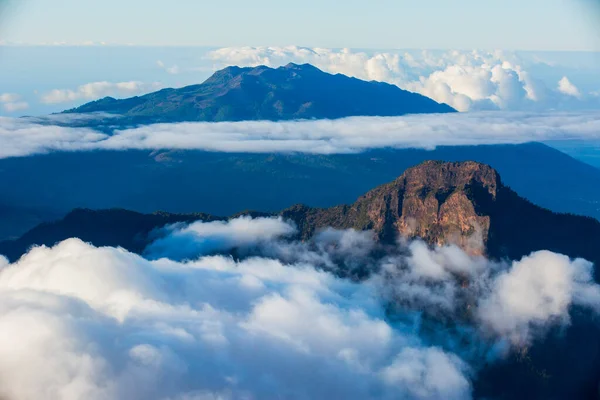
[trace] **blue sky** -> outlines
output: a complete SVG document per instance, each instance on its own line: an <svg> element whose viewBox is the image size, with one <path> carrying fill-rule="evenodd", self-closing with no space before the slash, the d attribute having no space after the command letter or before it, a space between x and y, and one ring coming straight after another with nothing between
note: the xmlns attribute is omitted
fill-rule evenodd
<svg viewBox="0 0 600 400"><path fill-rule="evenodd" d="M33 44L58 42L79 43L90 41L116 44L233 46L250 45L290 45L365 48L429 48L555 50L600 50L600 14L597 0L370 0L347 0L343 1L319 0L288 1L274 0L240 0L218 1L192 0L114 0L92 1L70 0L0 0L4 7L0 19L0 39L10 42L21 42Z"/></svg>

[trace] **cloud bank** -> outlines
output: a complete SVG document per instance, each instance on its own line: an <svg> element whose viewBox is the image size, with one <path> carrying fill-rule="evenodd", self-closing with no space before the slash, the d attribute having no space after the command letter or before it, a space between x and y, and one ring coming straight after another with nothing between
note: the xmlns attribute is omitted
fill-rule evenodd
<svg viewBox="0 0 600 400"><path fill-rule="evenodd" d="M489 262L483 258L470 256L455 247L429 249L420 242L402 243L382 255L368 232L323 230L306 243L284 239L295 228L281 219L237 219L227 223L197 223L169 228L160 247L166 250L168 238L175 252L183 234L198 246L198 256L185 262L162 258L150 261L121 249L95 247L70 238L52 248L36 247L14 264L1 261L0 273L0 395L7 398L36 399L40 397L68 399L90 398L167 399L258 399L279 396L292 399L318 398L379 399L469 399L482 356L457 345L459 335L469 334L471 346L482 346L487 361L503 356L496 345L521 346L551 326L569 324L569 308L579 306L597 310L600 305L600 287L592 282L589 263L548 252L539 252L511 264ZM374 268L372 278L356 283L331 273L344 257ZM423 328L423 320L432 317L442 325L445 317L464 325L460 330L433 330L438 336ZM226 254L234 248L250 248L253 241L254 252L234 259ZM220 248L204 246L207 240L228 241L228 249ZM267 228L257 241L250 240L255 229ZM388 313L403 317L390 322ZM321 262L332 262L332 269ZM467 310L473 318L464 318Z"/></svg>
<svg viewBox="0 0 600 400"><path fill-rule="evenodd" d="M599 108L600 101L592 92L584 93L565 77L550 84L531 72L531 64L542 65L541 70L565 71L541 60L532 61L517 53L501 51L427 51L411 51L391 50L370 52L346 49L307 48L294 46L282 47L243 47L221 48L208 53L207 57L217 64L217 68L228 65L252 66L263 65L276 67L291 62L312 64L328 72L340 73L361 79L383 81L394 84L403 89L419 93L451 106L460 111L497 109L506 110L565 110Z"/></svg>
<svg viewBox="0 0 600 400"><path fill-rule="evenodd" d="M51 249L43 248L34 249L18 263L4 269L0 275L0 325L3 339L0 345L0 393L9 398L34 399L43 394L49 398L210 399L267 398L276 393L285 398L434 398L461 399L471 395L466 363L439 348L420 345L418 338L401 334L384 321L381 309L369 303L374 296L368 289L305 266L286 266L276 260L254 259L238 262L225 257L209 257L185 264L164 260L150 262L121 250L106 248L97 249L72 238Z"/></svg>
<svg viewBox="0 0 600 400"><path fill-rule="evenodd" d="M41 118L18 119L0 118L0 158L20 156L56 151L151 149L191 149L224 152L249 152L254 153L293 152L319 154L353 153L376 148L417 148L432 149L438 146L523 143L533 141L574 140L600 139L600 112L542 113L491 112L393 117L357 117L335 120L314 120L279 122L257 121L210 123L192 123L158 124L115 131L111 134L101 133L90 128L76 128L56 125L68 124L71 118L78 125L94 115L61 115L58 121L55 117L47 119ZM97 118L105 119L104 115Z"/></svg>
<svg viewBox="0 0 600 400"><path fill-rule="evenodd" d="M46 93L41 96L42 103L49 104L53 104L68 103L85 100L87 101L99 99L108 96L125 97L129 97L147 93L160 89L162 86L159 82L147 83L136 81L131 81L114 83L103 81L88 83L80 86L75 89L55 89Z"/></svg>

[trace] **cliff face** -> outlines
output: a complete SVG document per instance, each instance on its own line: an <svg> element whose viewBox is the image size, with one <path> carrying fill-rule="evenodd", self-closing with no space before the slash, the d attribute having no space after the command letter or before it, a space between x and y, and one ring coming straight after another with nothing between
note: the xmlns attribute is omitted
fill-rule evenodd
<svg viewBox="0 0 600 400"><path fill-rule="evenodd" d="M478 212L481 203L487 203L496 199L498 189L501 185L498 173L489 166L473 162L451 163L429 161L408 170L393 182L379 187L369 192L357 200L353 205L317 210L299 207L284 211L283 215L297 222L300 227L303 237L309 237L316 229L327 226L342 228L367 229L373 230L381 241L392 242L400 236L407 238L419 237L432 245L455 244L473 254L484 254L490 227L490 216Z"/></svg>
<svg viewBox="0 0 600 400"><path fill-rule="evenodd" d="M422 239L431 245L442 245L455 244L473 255L484 255L496 259L506 258L517 259L534 251L545 249L575 257L585 258L600 265L600 251L596 248L600 240L600 223L595 219L567 214L558 214L535 205L519 196L509 188L503 185L497 172L489 166L474 162L451 163L428 161L408 170L394 181L376 188L359 198L354 204L326 209L316 209L297 205L280 213L297 223L302 238L307 239L318 229L328 227L343 229L373 230L381 242L392 243L400 237Z"/></svg>

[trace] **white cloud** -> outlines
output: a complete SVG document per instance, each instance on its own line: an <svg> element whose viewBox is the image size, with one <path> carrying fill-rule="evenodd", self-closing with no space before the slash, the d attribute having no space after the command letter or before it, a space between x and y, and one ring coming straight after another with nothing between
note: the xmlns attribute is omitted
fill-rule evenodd
<svg viewBox="0 0 600 400"><path fill-rule="evenodd" d="M574 139L600 139L600 112L542 113L487 112L436 115L419 115L399 117L357 117L335 120L314 120L279 122L255 121L212 123L192 123L158 124L116 131L111 136L86 128L73 128L49 125L53 123L68 124L70 118L80 123L82 118L95 118L93 115L63 115L47 119L39 118L22 119L0 118L0 158L21 156L52 151L148 149L196 149L225 152L248 152L252 153L293 152L320 154L351 153L382 147L433 149L437 146L452 145L502 144Z"/></svg>
<svg viewBox="0 0 600 400"><path fill-rule="evenodd" d="M450 105L460 111L490 109L515 110L548 110L599 107L600 103L590 94L583 95L567 81L556 89L545 84L528 70L533 61L524 58L522 54L499 51L462 51L394 50L375 52L358 51L347 49L342 50L289 46L285 47L244 47L222 48L208 53L207 57L215 63L217 68L227 65L251 66L264 65L275 67L291 62L312 64L328 72L344 74L362 79L383 81L398 85L402 89L413 91ZM565 98L573 97L576 92L580 103L564 102Z"/></svg>
<svg viewBox="0 0 600 400"><path fill-rule="evenodd" d="M572 261L568 257L545 251L540 251L512 264L512 268L498 276L492 286L490 296L483 299L479 309L479 316L486 325L496 333L506 337L518 345L526 345L531 341L534 329L545 328L553 319L563 323L569 318L568 309L574 303L596 307L600 306L600 288L592 282L593 264L581 259Z"/></svg>
<svg viewBox="0 0 600 400"><path fill-rule="evenodd" d="M13 265L0 258L0 397L25 399L49 398L74 399L126 398L130 399L267 398L275 394L284 398L470 399L472 382L483 359L488 362L498 340L521 345L551 326L568 324L571 306L591 307L595 311L600 305L600 286L593 284L590 263L543 251L510 264L494 263L452 247L429 249L422 242L401 243L382 252L369 232L324 230L305 243L284 238L294 227L277 218L253 220L242 218L225 223L199 223L169 227L167 237L190 235L195 238L185 246L198 246L196 259L184 262L163 259L150 261L121 249L94 247L72 238L50 248L37 246ZM321 262L334 263L333 270L342 273L344 257L372 269L372 277L359 283L333 276ZM438 318L439 330L436 325L421 330L423 314ZM229 250L255 247L255 252L229 257ZM181 241L163 241L163 247L172 246L175 255ZM487 351L473 351L459 346L483 346ZM228 246L204 247L211 240ZM224 255L202 255L217 250L224 251ZM387 322L388 313L395 313L394 323ZM450 318L456 330L442 324Z"/></svg>
<svg viewBox="0 0 600 400"><path fill-rule="evenodd" d="M0 95L0 102L3 108L6 112L11 113L24 110L29 108L29 104L26 102L21 100L21 96L16 94L10 93L4 93Z"/></svg>
<svg viewBox="0 0 600 400"><path fill-rule="evenodd" d="M46 93L41 96L41 102L48 104L68 103L83 100L94 100L108 96L127 97L143 94L160 89L162 85L156 82L152 83L147 83L135 81L131 81L114 83L104 81L102 82L94 82L85 84L80 86L75 90L69 89L56 89Z"/></svg>
<svg viewBox="0 0 600 400"><path fill-rule="evenodd" d="M50 151L67 151L79 149L83 149L95 142L105 139L107 135L88 129L78 129L61 127L53 125L39 125L35 123L31 123L24 119L19 119L0 117L0 158L24 156L39 153L44 153Z"/></svg>
<svg viewBox="0 0 600 400"><path fill-rule="evenodd" d="M164 228L161 233L165 236L157 239L146 250L146 255L155 258L166 257L174 259L192 258L215 251L227 250L236 247L256 246L262 242L267 242L279 237L290 236L296 232L296 228L289 223L285 222L281 219L263 218L254 219L243 216L227 222L220 221L208 222L198 222L188 225L176 224Z"/></svg>
<svg viewBox="0 0 600 400"><path fill-rule="evenodd" d="M408 348L403 350L395 361L382 372L385 380L391 383L400 383L408 389L407 395L414 398L463 399L469 396L470 387L469 382L455 366L463 363L458 357L450 357L440 349L430 348L426 350ZM453 388L449 393L449 386Z"/></svg>
<svg viewBox="0 0 600 400"><path fill-rule="evenodd" d="M564 77L559 81L558 86L558 90L562 93L566 95L571 96L578 98L582 96L578 88L573 84L570 81L567 77Z"/></svg>
<svg viewBox="0 0 600 400"><path fill-rule="evenodd" d="M261 399L276 393L285 398L370 398L406 398L423 399L464 398L470 396L468 366L456 356L421 345L417 338L397 330L383 320L383 309L363 305L363 299L375 296L368 287L341 280L309 267L283 265L275 260L253 259L238 262L222 257L208 257L186 265L166 260L150 262L119 249L95 248L72 238L54 247L34 249L19 262L0 272L0 352L1 394L7 398L36 399L43 395L48 398L75 399L127 398L134 399L189 398L199 393L208 396L229 393L232 398ZM406 369L412 366L421 373L406 375Z"/></svg>

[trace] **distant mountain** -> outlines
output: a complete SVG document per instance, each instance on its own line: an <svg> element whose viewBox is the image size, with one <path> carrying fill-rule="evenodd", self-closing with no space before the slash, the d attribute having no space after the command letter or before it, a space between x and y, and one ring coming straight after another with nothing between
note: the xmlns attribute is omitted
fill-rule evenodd
<svg viewBox="0 0 600 400"><path fill-rule="evenodd" d="M123 115L126 120L119 122L142 123L196 121L286 120L299 119L332 119L353 116L396 116L408 114L456 112L453 108L418 94L405 91L394 85L380 82L369 82L339 74L335 75L326 73L309 64L289 64L275 69L263 66L252 68L228 67L217 72L202 84L175 89L165 89L142 96L119 100L107 97L64 112L69 113L82 113L103 112Z"/></svg>
<svg viewBox="0 0 600 400"><path fill-rule="evenodd" d="M314 208L298 205L276 213L250 213L250 215L279 215L296 223L301 239L307 239L321 228L330 227L344 229L373 230L380 242L393 244L399 236L422 239L432 245L455 244L473 254L483 254L498 259L507 258L516 259L537 250L545 249L575 257L583 257L600 265L600 222L591 218L555 213L537 206L522 198L503 184L498 173L489 166L474 162L449 163L436 161L428 161L408 170L394 181L371 190L351 205L341 205L329 208ZM78 237L99 246L120 246L140 254L148 243L150 231L170 223L227 219L206 214L174 214L164 213L144 214L123 210L92 210L80 209L72 212L60 221L40 225L17 240L0 243L0 252L15 260L33 244L52 245L57 242L72 237Z"/></svg>
<svg viewBox="0 0 600 400"><path fill-rule="evenodd" d="M600 219L600 170L576 160L543 144L531 143L516 145L463 146L439 147L432 151L416 149L383 149L354 154L338 154L330 155L221 153L197 151L125 151L59 152L20 158L0 159L0 181L9 189L0 192L0 240L19 237L41 222L56 220L76 208L104 209L122 208L144 213L162 210L173 213L192 213L199 210L215 215L227 216L248 209L275 212L299 203L323 208L350 203L372 188L395 179L408 168L429 159L448 161L472 160L490 165L502 175L504 183L532 202L553 211L587 215Z"/></svg>

